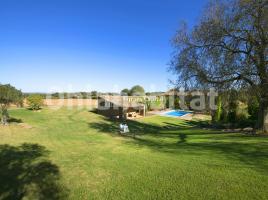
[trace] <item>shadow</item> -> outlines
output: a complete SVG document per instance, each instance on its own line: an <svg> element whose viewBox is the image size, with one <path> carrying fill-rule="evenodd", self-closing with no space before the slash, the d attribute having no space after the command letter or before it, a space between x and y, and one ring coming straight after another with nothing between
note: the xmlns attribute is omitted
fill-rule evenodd
<svg viewBox="0 0 268 200"><path fill-rule="evenodd" d="M177 142L180 143L185 143L186 141L187 135L185 134L179 134L179 139L181 139Z"/></svg>
<svg viewBox="0 0 268 200"><path fill-rule="evenodd" d="M34 109L29 107L25 108L30 111L36 112L40 112L43 108L41 107L38 109Z"/></svg>
<svg viewBox="0 0 268 200"><path fill-rule="evenodd" d="M180 119L180 121L183 123L179 124L176 124L168 122L164 122L166 125L172 128L186 128L184 127L191 128L206 128L210 127L209 123L206 121L197 121L193 120L189 121L190 120L184 120Z"/></svg>
<svg viewBox="0 0 268 200"><path fill-rule="evenodd" d="M239 133L227 133L219 130L203 128L206 124L195 121L181 121L177 124L170 123L167 118L160 122L162 123L156 124L147 122L147 123L136 120L137 121L128 120L127 123L131 133L127 136L130 136L129 140L124 141L129 145L133 145L143 147L148 147L153 150L165 153L169 153L178 155L182 154L192 156L199 156L203 155L226 159L233 161L237 160L241 162L240 166L248 167L266 174L268 174L268 142L266 142L267 137L263 136L247 135ZM114 137L121 137L119 134L119 121L114 120L114 121L104 118L105 121L88 123L89 127L97 130L101 133L108 134Z"/></svg>
<svg viewBox="0 0 268 200"><path fill-rule="evenodd" d="M180 120L180 124L171 123L166 121L163 122L163 125L156 124L150 123L144 123L137 120L127 120L126 122L129 127L130 133L127 135L132 136L140 136L144 135L158 137L163 137L178 138L179 134L180 134L184 131L188 130L192 130L201 129L203 126L204 122L198 121L196 121ZM119 125L121 121L117 119L111 119L102 115L102 119L105 119L100 122L94 122L88 123L89 128L92 128L97 130L101 133L110 134L108 135L115 136L128 136L126 135L120 135L119 132ZM189 135L204 135L205 130L202 132L198 132L186 133ZM205 134L210 134L223 133L221 132L217 130L217 131L212 132L208 132Z"/></svg>
<svg viewBox="0 0 268 200"><path fill-rule="evenodd" d="M11 199L17 200L24 199L64 199L67 193L62 187L60 188L58 184L60 176L59 168L54 164L45 158L49 153L44 147L37 144L28 144L25 143L18 147L7 145L0 145L0 199L5 200Z"/></svg>
<svg viewBox="0 0 268 200"><path fill-rule="evenodd" d="M88 111L88 112L96 114L98 114L98 112L97 108L94 108Z"/></svg>
<svg viewBox="0 0 268 200"><path fill-rule="evenodd" d="M126 141L130 145L137 145L141 148L148 147L155 151L163 153L167 153L176 155L176 156L180 155L197 156L201 158L202 156L214 158L222 158L222 161L226 159L230 161L225 163L224 166L230 168L234 167L237 168L246 167L262 173L268 176L268 143L259 141L260 142L243 142L233 141L229 140L228 142L224 141L225 137L222 138L222 141L212 140L210 138L204 142L196 142L185 140L188 138L187 134L179 134L179 141L170 142L163 142L163 140L158 140L157 138L139 137ZM241 163L233 164L229 164L233 161L238 161ZM265 138L268 139L268 137Z"/></svg>
<svg viewBox="0 0 268 200"><path fill-rule="evenodd" d="M130 136L134 137L140 135L144 135L145 133L150 134L158 134L161 129L162 131L162 128L158 126L148 124L144 124L136 121L128 120L126 122L129 128L130 132L130 133L122 135L123 134L119 134L119 124L121 123L120 121L115 119L113 120L111 120L107 118L105 118L105 122L98 122L88 123L88 125L89 127L97 130L102 133L108 134L112 136L118 137L119 136Z"/></svg>
<svg viewBox="0 0 268 200"><path fill-rule="evenodd" d="M13 118L9 118L8 121L8 123L22 123L24 122L20 119Z"/></svg>

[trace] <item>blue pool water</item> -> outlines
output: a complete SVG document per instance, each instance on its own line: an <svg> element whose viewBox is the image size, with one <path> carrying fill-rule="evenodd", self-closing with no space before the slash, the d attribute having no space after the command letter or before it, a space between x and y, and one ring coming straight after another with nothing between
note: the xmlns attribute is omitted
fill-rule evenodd
<svg viewBox="0 0 268 200"><path fill-rule="evenodd" d="M169 112L168 112L163 115L178 117L185 115L189 113L192 113L190 112L178 110L174 110Z"/></svg>

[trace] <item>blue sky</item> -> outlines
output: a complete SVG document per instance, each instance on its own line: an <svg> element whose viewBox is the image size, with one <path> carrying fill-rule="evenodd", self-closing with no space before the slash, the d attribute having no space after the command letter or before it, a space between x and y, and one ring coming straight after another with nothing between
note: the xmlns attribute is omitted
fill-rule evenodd
<svg viewBox="0 0 268 200"><path fill-rule="evenodd" d="M170 87L168 79L173 79L172 74L167 69L172 49L170 42L182 19L192 26L196 23L205 4L205 0L114 0L98 0L92 1L86 0L0 0L0 84L10 83L25 92L79 91L87 91L96 90L104 92L110 91L117 92L124 88L128 88L139 83L148 91L165 91Z"/></svg>

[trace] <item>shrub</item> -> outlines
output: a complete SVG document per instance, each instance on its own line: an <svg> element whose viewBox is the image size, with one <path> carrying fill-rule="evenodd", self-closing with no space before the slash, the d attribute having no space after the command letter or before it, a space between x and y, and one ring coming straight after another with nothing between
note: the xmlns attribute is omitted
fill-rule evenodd
<svg viewBox="0 0 268 200"><path fill-rule="evenodd" d="M180 100L178 96L175 96L174 103L174 108L176 109L180 109Z"/></svg>
<svg viewBox="0 0 268 200"><path fill-rule="evenodd" d="M170 101L169 96L165 96L165 108L169 108L170 106Z"/></svg>
<svg viewBox="0 0 268 200"><path fill-rule="evenodd" d="M159 101L151 101L149 102L150 106L149 105L150 110L162 110L166 107L165 106L164 102L162 102L158 100Z"/></svg>
<svg viewBox="0 0 268 200"><path fill-rule="evenodd" d="M248 105L248 112L250 116L250 119L255 120L257 120L258 116L259 108L259 103L257 97L253 97L249 100Z"/></svg>
<svg viewBox="0 0 268 200"><path fill-rule="evenodd" d="M146 110L150 111L155 110L161 110L165 109L166 102L165 98L164 100L159 97L156 97L156 99L148 99L148 98L143 101L145 102L141 102L145 104L146 108Z"/></svg>
<svg viewBox="0 0 268 200"><path fill-rule="evenodd" d="M248 108L246 104L241 102L239 102L237 107L236 110L236 120L239 122L247 120L249 116L248 112Z"/></svg>
<svg viewBox="0 0 268 200"><path fill-rule="evenodd" d="M38 110L42 108L40 107L43 106L43 97L41 95L35 94L33 95L31 95L27 97L27 104L28 104L30 109L34 110Z"/></svg>

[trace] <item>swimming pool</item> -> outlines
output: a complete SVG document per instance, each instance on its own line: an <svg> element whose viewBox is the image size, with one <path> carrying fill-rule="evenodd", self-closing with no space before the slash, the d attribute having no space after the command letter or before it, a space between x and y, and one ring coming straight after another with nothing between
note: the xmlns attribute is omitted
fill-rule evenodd
<svg viewBox="0 0 268 200"><path fill-rule="evenodd" d="M164 115L167 116L180 117L185 115L191 113L191 112L179 110L173 110L171 111L165 112Z"/></svg>

